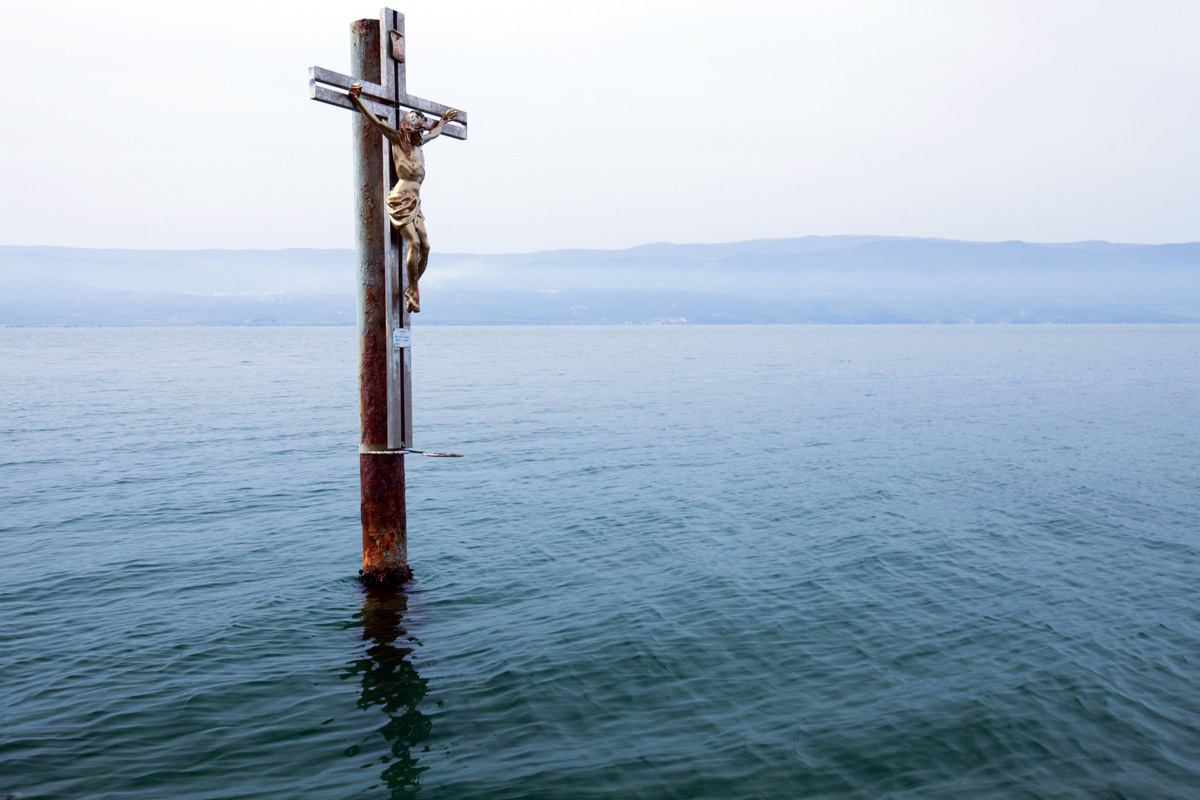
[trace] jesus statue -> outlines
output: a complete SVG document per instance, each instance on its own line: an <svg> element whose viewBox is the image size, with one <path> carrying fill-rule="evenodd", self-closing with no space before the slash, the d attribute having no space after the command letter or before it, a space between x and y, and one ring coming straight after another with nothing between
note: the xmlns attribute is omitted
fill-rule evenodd
<svg viewBox="0 0 1200 800"><path fill-rule="evenodd" d="M420 204L419 191L426 173L422 145L441 134L444 123L455 120L458 112L449 108L434 125L430 126L426 117L420 111L410 110L401 118L398 129L394 129L377 118L360 100L362 85L355 82L349 89L350 100L385 137L391 144L392 162L399 177L387 196L386 203L389 218L408 245L406 264L408 286L405 290L405 311L420 312L418 280L426 270L430 249Z"/></svg>

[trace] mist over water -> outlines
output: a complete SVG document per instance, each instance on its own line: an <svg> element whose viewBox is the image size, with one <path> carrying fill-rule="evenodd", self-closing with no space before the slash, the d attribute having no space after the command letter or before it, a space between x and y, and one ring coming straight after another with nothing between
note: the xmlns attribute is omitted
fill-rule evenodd
<svg viewBox="0 0 1200 800"><path fill-rule="evenodd" d="M355 330L338 328L0 329L0 790L32 798L703 797L1191 797L1200 781L1200 462L1200 326L709 327L419 328L414 332L416 446L465 453L466 459L407 459L412 584L404 594L365 596L355 582L359 555Z"/></svg>

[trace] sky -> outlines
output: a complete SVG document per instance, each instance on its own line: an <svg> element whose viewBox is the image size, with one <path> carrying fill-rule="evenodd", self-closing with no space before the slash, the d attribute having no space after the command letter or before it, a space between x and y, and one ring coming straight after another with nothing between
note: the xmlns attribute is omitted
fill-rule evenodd
<svg viewBox="0 0 1200 800"><path fill-rule="evenodd" d="M1175 242L1200 240L1200 4L1192 0L988 2L614 0L598 3L396 0L406 17L409 92L469 111L470 140L439 139L426 146L428 173L422 195L433 248L448 252L502 253L561 248L623 248L651 242L708 242L839 234L922 236L977 240ZM314 65L349 72L349 22L378 15L378 5L342 0L175 3L7 0L0 8L0 65L9 79L0 109L0 244L119 248L343 248L353 244L350 112L308 100L307 67Z"/></svg>

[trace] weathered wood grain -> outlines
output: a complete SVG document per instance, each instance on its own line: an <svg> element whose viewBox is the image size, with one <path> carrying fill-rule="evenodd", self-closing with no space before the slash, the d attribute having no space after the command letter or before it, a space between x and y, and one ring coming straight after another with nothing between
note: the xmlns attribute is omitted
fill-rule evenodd
<svg viewBox="0 0 1200 800"><path fill-rule="evenodd" d="M356 110L346 94L327 88L331 86L348 89L355 79L313 66L310 70L310 98L319 101L351 110ZM388 88L368 81L356 81L363 83L363 96L359 98L382 120L389 116L394 107L390 101L378 99L388 96ZM433 115L439 116L451 107L402 93L396 104L402 107L415 109ZM467 140L466 112L458 110L459 119L444 126L443 135L461 140ZM311 76L316 71L331 79L327 81ZM389 124L396 125L396 120L389 120ZM333 82L333 76L337 76L337 83ZM373 88L368 93L368 84Z"/></svg>
<svg viewBox="0 0 1200 800"><path fill-rule="evenodd" d="M439 117L446 111L454 107L441 104L410 95L404 94L398 99L398 104L404 107L418 110L431 115ZM465 127L467 123L467 112L456 108L458 115L458 120Z"/></svg>
<svg viewBox="0 0 1200 800"><path fill-rule="evenodd" d="M391 48L389 47L385 57L385 64L391 65L391 81L388 85L395 89L397 95L408 95L408 61L407 54L403 61L397 61L391 58ZM379 22L383 25L385 30L393 30L404 37L404 14L389 8L379 8ZM407 41L404 49L408 50Z"/></svg>
<svg viewBox="0 0 1200 800"><path fill-rule="evenodd" d="M412 448L414 439L413 428L411 371L413 356L411 345L403 350L397 362L399 373L397 377L398 388L404 398L404 413L400 423L400 435L405 447ZM400 246L398 250L398 268L402 275L402 285L401 294L397 294L397 324L411 335L411 324L410 313L405 309L402 292L408 288L409 282L406 268L407 246L397 230L396 238ZM390 57L388 63L392 66L390 86L396 94L397 112L397 124L400 119L402 102L407 96L407 54L402 62ZM406 34L404 14L385 7L381 13L389 22L389 29L397 31L402 37Z"/></svg>
<svg viewBox="0 0 1200 800"><path fill-rule="evenodd" d="M310 98L314 100L343 108L352 111L357 111L347 94L335 91L310 80ZM369 99L362 99L363 103L367 107L382 120L387 120L392 114L394 108L390 105L385 105Z"/></svg>
<svg viewBox="0 0 1200 800"><path fill-rule="evenodd" d="M399 449L412 447L411 419L412 415L410 386L405 383L405 366L411 359L411 346L401 347L396 345L397 331L407 339L410 335L408 315L403 309L404 292L408 282L404 266L406 246L399 232L388 223L385 239L386 309L389 347L387 363L388 398L388 446ZM393 29L403 33L403 17L387 7L380 10L380 26L381 30L380 55L382 89L393 102L393 127L399 124L400 109L394 100L404 93L403 74L396 68L404 66L393 59L388 32ZM382 176L385 186L393 186L398 178L389 150Z"/></svg>
<svg viewBox="0 0 1200 800"><path fill-rule="evenodd" d="M335 87L348 91L353 83L360 83L362 87L362 98L390 105L396 100L394 94L384 85L363 79L358 79L320 67L313 66L309 68L309 81Z"/></svg>

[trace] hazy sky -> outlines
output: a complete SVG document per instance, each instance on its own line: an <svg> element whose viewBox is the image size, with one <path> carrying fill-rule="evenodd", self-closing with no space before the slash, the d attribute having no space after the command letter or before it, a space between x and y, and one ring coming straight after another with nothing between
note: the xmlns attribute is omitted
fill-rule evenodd
<svg viewBox="0 0 1200 800"><path fill-rule="evenodd" d="M470 141L439 140L426 147L429 172L423 195L433 246L442 251L507 252L566 247L615 248L656 241L695 242L853 233L1001 240L1195 241L1200 233L1200 1L1053 2L803 2L608 0L602 3L396 0L407 17L410 92L469 111ZM0 243L149 248L347 247L352 246L350 113L307 99L307 67L316 64L348 73L350 20L378 16L377 4L342 0L176 3L6 0L0 11L0 63L9 79L0 112Z"/></svg>

